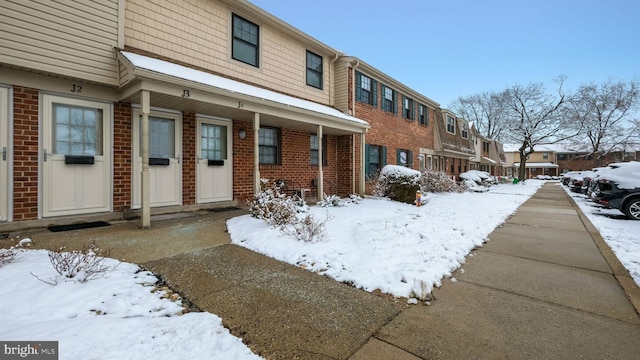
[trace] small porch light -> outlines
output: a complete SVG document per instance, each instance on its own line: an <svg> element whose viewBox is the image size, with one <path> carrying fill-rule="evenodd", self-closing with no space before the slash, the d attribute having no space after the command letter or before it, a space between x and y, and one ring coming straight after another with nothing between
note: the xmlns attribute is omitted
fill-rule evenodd
<svg viewBox="0 0 640 360"><path fill-rule="evenodd" d="M241 139L245 139L247 135L246 130L243 128L241 128L238 133L238 137Z"/></svg>

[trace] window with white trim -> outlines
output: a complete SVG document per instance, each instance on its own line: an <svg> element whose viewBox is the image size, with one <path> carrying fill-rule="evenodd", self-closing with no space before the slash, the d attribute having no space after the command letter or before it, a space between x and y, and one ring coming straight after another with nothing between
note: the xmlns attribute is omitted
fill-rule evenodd
<svg viewBox="0 0 640 360"><path fill-rule="evenodd" d="M429 122L428 107L424 105L420 104L418 105L419 113L418 118L419 124L423 125L428 126Z"/></svg>
<svg viewBox="0 0 640 360"><path fill-rule="evenodd" d="M259 66L259 26L233 13L232 18L233 29L232 27L232 58L250 65L257 67Z"/></svg>
<svg viewBox="0 0 640 360"><path fill-rule="evenodd" d="M397 93L395 90L384 85L382 85L382 109L387 112L397 114Z"/></svg>
<svg viewBox="0 0 640 360"><path fill-rule="evenodd" d="M356 78L356 100L359 102L371 105L375 107L377 106L377 81L363 74L358 71L355 72Z"/></svg>
<svg viewBox="0 0 640 360"><path fill-rule="evenodd" d="M311 134L310 139L310 155L311 165L317 166L319 162L319 142L317 134ZM323 136L322 147L323 162L323 166L327 166L328 162L327 157L327 138Z"/></svg>
<svg viewBox="0 0 640 360"><path fill-rule="evenodd" d="M403 118L410 120L414 120L415 118L414 112L415 114L414 105L414 100L410 98L403 95Z"/></svg>
<svg viewBox="0 0 640 360"><path fill-rule="evenodd" d="M306 55L306 84L319 89L323 89L323 58L319 55L307 50Z"/></svg>
<svg viewBox="0 0 640 360"><path fill-rule="evenodd" d="M280 163L280 138L279 129L275 128L265 127L261 127L259 130L259 164L267 164L274 165Z"/></svg>
<svg viewBox="0 0 640 360"><path fill-rule="evenodd" d="M446 131L452 134L455 134L455 120L452 116L448 115L446 117Z"/></svg>
<svg viewBox="0 0 640 360"><path fill-rule="evenodd" d="M466 139L468 139L468 124L466 121L462 121L461 124L461 136Z"/></svg>

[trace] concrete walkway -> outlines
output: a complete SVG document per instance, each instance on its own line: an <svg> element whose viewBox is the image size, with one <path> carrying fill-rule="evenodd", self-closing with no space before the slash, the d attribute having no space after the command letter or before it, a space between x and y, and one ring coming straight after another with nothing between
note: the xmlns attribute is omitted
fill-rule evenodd
<svg viewBox="0 0 640 360"><path fill-rule="evenodd" d="M637 359L640 353L640 318L631 300L638 302L638 288L576 205L558 184L548 182L505 223L489 236L490 241L467 258L467 263L454 274L455 283L448 281L434 293L436 300L431 306L420 305L408 308L378 332L352 359L482 359L505 358L530 359Z"/></svg>
<svg viewBox="0 0 640 360"><path fill-rule="evenodd" d="M429 305L407 305L406 300L371 294L231 244L225 228L225 219L247 212L242 210L219 213L201 212L182 217L155 218L150 230L139 230L134 223L124 222L105 228L81 230L62 233L34 232L30 234L36 246L49 248L64 243L71 249L80 247L92 238L100 247L112 249L111 256L140 264L158 274L173 288L199 308L219 315L233 334L240 337L256 353L268 359L410 359L555 358L633 359L640 353L640 318L633 302L640 306L640 291L587 219L557 183L547 183L507 221L489 236L490 242L467 257L467 263L453 275L458 282L447 281L434 292L435 300Z"/></svg>

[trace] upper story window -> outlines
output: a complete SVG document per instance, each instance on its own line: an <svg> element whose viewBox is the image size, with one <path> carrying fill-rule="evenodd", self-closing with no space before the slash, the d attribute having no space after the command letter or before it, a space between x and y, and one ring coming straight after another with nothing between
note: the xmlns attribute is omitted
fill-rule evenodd
<svg viewBox="0 0 640 360"><path fill-rule="evenodd" d="M377 106L377 81L357 71L356 72L356 100L359 102L375 106Z"/></svg>
<svg viewBox="0 0 640 360"><path fill-rule="evenodd" d="M232 18L233 27L232 34L232 58L239 61L258 67L259 65L259 26L233 13Z"/></svg>
<svg viewBox="0 0 640 360"><path fill-rule="evenodd" d="M543 159L549 159L549 154L548 152L544 152L543 155Z"/></svg>
<svg viewBox="0 0 640 360"><path fill-rule="evenodd" d="M461 124L461 136L466 139L468 139L468 125L464 120Z"/></svg>
<svg viewBox="0 0 640 360"><path fill-rule="evenodd" d="M455 134L455 120L452 116L448 115L446 117L446 131L450 133Z"/></svg>
<svg viewBox="0 0 640 360"><path fill-rule="evenodd" d="M483 152L489 152L489 142L487 142L483 141Z"/></svg>
<svg viewBox="0 0 640 360"><path fill-rule="evenodd" d="M392 113L397 114L397 92L391 88L382 85L382 109L387 112L391 112Z"/></svg>
<svg viewBox="0 0 640 360"><path fill-rule="evenodd" d="M558 154L557 156L557 160L560 161L568 160L567 159L567 154Z"/></svg>
<svg viewBox="0 0 640 360"><path fill-rule="evenodd" d="M403 95L403 117L406 119L410 120L414 120L415 119L414 100Z"/></svg>
<svg viewBox="0 0 640 360"><path fill-rule="evenodd" d="M312 52L307 50L306 55L306 81L307 85L320 89L324 88L323 87L323 58L320 56Z"/></svg>
<svg viewBox="0 0 640 360"><path fill-rule="evenodd" d="M424 125L428 125L429 123L428 107L424 106L426 105L419 104L418 106L419 110L419 117L418 115L419 124Z"/></svg>
<svg viewBox="0 0 640 360"><path fill-rule="evenodd" d="M261 127L259 130L259 164L269 164L274 165L280 163L280 136L278 128Z"/></svg>

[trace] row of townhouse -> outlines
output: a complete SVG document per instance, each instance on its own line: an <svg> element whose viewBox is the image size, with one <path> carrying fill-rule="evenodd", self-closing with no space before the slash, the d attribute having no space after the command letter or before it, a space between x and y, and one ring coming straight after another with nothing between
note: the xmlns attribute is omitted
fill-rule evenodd
<svg viewBox="0 0 640 360"><path fill-rule="evenodd" d="M559 176L570 171L588 170L598 167L605 166L610 163L629 161L636 161L640 160L640 151L635 150L637 146L632 146L634 150L618 151L613 151L601 157L595 156L588 151L582 150L578 147L569 145L559 144L546 144L534 146L534 151L527 160L526 165L526 174L527 178L533 178L539 175ZM513 176L517 177L518 170L520 164L519 145L507 144L504 147L507 160L507 165L505 168L504 175Z"/></svg>
<svg viewBox="0 0 640 360"><path fill-rule="evenodd" d="M455 175L470 169L475 150L469 124L427 97L407 87L358 58L347 56L244 0L171 0L160 2L141 0L52 1L0 1L0 189L0 231L73 222L83 219L117 219L128 213L141 217L141 227L149 227L151 214L230 206L243 202L259 191L261 178L280 179L310 191L317 199L326 194L364 193L366 177L388 163L439 170Z"/></svg>

